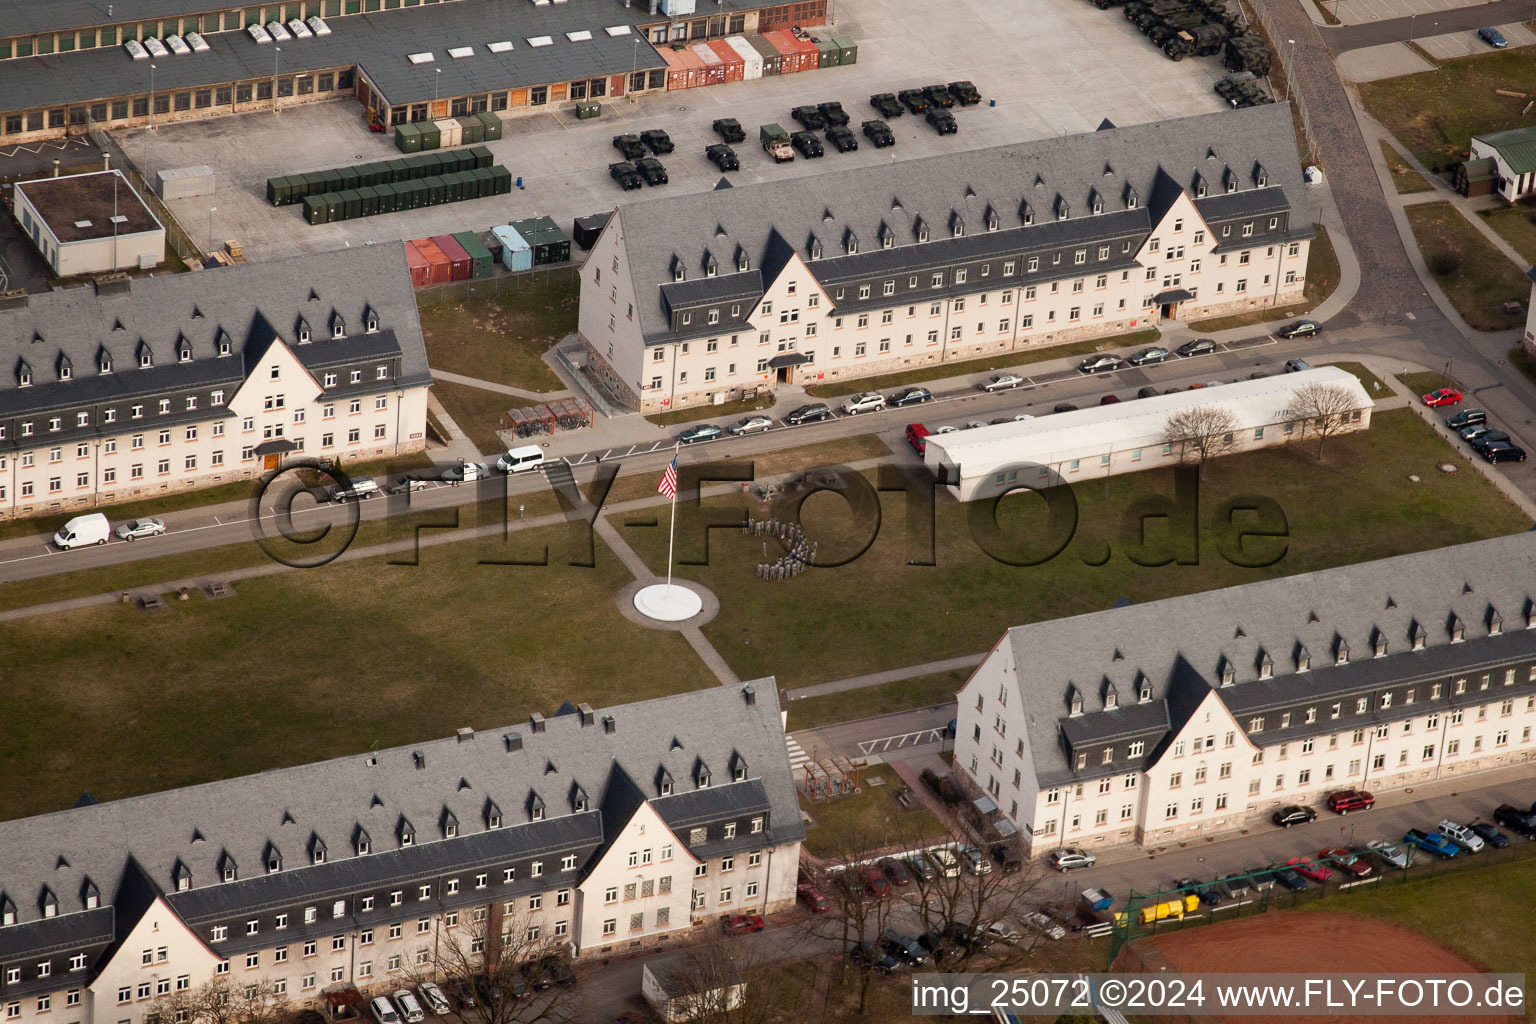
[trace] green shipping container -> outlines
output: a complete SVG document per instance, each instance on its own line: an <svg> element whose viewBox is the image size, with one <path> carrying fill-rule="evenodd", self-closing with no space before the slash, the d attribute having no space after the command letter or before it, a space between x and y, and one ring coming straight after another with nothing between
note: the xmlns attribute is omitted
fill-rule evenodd
<svg viewBox="0 0 1536 1024"><path fill-rule="evenodd" d="M441 142L441 132L430 119L429 121L417 122L421 135L421 144L419 148L423 152L439 149Z"/></svg>
<svg viewBox="0 0 1536 1024"><path fill-rule="evenodd" d="M339 169L342 190L354 190L361 185L360 175L356 166L350 166Z"/></svg>
<svg viewBox="0 0 1536 1024"><path fill-rule="evenodd" d="M488 169L492 172L494 185L493 193L498 195L510 193L512 185L512 175L505 167L498 165Z"/></svg>
<svg viewBox="0 0 1536 1024"><path fill-rule="evenodd" d="M840 48L830 40L818 40L815 44L819 52L819 59L818 68L825 68L838 66L840 59Z"/></svg>
<svg viewBox="0 0 1536 1024"><path fill-rule="evenodd" d="M462 117L458 119L461 126L461 141L465 144L477 144L484 141L484 126L477 118L467 117Z"/></svg>
<svg viewBox="0 0 1536 1024"><path fill-rule="evenodd" d="M356 189L350 189L340 193L346 219L356 219L362 216L361 197Z"/></svg>
<svg viewBox="0 0 1536 1024"><path fill-rule="evenodd" d="M363 163L353 168L357 175L357 188L374 185L377 180L377 163Z"/></svg>
<svg viewBox="0 0 1536 1024"><path fill-rule="evenodd" d="M420 151L421 145L421 133L419 127L413 123L405 123L396 126L395 133L395 143L397 150L403 153L415 153Z"/></svg>
<svg viewBox="0 0 1536 1024"><path fill-rule="evenodd" d="M380 184L387 183L391 178L391 171L388 161L381 161L368 164L368 177L372 179L364 183L375 187Z"/></svg>
<svg viewBox="0 0 1536 1024"><path fill-rule="evenodd" d="M426 179L428 201L427 205L440 205L446 201L446 184L443 176L437 175Z"/></svg>
<svg viewBox="0 0 1536 1024"><path fill-rule="evenodd" d="M270 205L277 206L288 204L292 193L292 185L290 179L285 176L267 178L267 199Z"/></svg>
<svg viewBox="0 0 1536 1024"><path fill-rule="evenodd" d="M376 215L379 211L378 186L364 186L357 190L361 198L361 210L364 217Z"/></svg>
<svg viewBox="0 0 1536 1024"><path fill-rule="evenodd" d="M379 201L378 213L382 214L394 212L397 208L395 187L397 183L388 183L375 187Z"/></svg>
<svg viewBox="0 0 1536 1024"><path fill-rule="evenodd" d="M389 176L385 181L380 183L385 183L408 180L410 173L410 168L406 161L402 160L393 160L387 162L389 172Z"/></svg>
<svg viewBox="0 0 1536 1024"><path fill-rule="evenodd" d="M487 168L493 164L494 158L490 150L482 145L473 147L465 152L473 158L473 168Z"/></svg>
<svg viewBox="0 0 1536 1024"><path fill-rule="evenodd" d="M483 111L478 116L484 128L484 141L495 141L502 138L503 128L502 119L495 113L488 111Z"/></svg>
<svg viewBox="0 0 1536 1024"><path fill-rule="evenodd" d="M410 180L414 180L430 173L437 167L436 153L419 153L405 159L410 169Z"/></svg>
<svg viewBox="0 0 1536 1024"><path fill-rule="evenodd" d="M328 222L338 222L346 219L345 205L339 192L329 192L321 196L327 207Z"/></svg>
<svg viewBox="0 0 1536 1024"><path fill-rule="evenodd" d="M304 216L306 222L312 225L329 223L328 209L322 197L316 196L308 196L303 198Z"/></svg>
<svg viewBox="0 0 1536 1024"><path fill-rule="evenodd" d="M857 63L857 44L849 37L833 37L832 42L840 49L840 66L852 65Z"/></svg>
<svg viewBox="0 0 1536 1024"><path fill-rule="evenodd" d="M398 182L388 186L390 194L390 212L410 209L409 202L409 194L410 182Z"/></svg>
<svg viewBox="0 0 1536 1024"><path fill-rule="evenodd" d="M487 197L495 194L495 184L494 175L489 168L477 168L470 172L476 184L476 193L478 197Z"/></svg>
<svg viewBox="0 0 1536 1024"><path fill-rule="evenodd" d="M465 231L452 234L452 236L470 257L472 266L472 278L478 279L491 276L493 261L491 254L473 231Z"/></svg>
<svg viewBox="0 0 1536 1024"><path fill-rule="evenodd" d="M408 193L408 208L413 209L427 206L428 190L424 179L419 179L405 183Z"/></svg>
<svg viewBox="0 0 1536 1024"><path fill-rule="evenodd" d="M301 176L303 180L303 195L322 195L326 190L325 185L327 178L320 172L311 172Z"/></svg>

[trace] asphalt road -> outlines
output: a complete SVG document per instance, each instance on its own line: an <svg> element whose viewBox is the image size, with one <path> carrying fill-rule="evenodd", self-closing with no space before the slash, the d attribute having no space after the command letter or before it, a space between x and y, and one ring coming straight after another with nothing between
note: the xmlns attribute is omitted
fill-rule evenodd
<svg viewBox="0 0 1536 1024"><path fill-rule="evenodd" d="M1481 27L1529 20L1534 14L1529 0L1495 0L1490 3L1434 12L1422 18L1401 18L1356 25L1327 27L1320 30L1324 44L1334 54L1378 44L1421 39L1432 33L1441 34L1460 31L1474 31Z"/></svg>

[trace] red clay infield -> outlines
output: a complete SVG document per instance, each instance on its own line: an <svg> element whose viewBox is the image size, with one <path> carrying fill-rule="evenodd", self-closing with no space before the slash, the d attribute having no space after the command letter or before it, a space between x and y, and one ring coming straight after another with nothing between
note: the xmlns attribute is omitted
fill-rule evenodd
<svg viewBox="0 0 1536 1024"><path fill-rule="evenodd" d="M1418 931L1397 924L1348 914L1284 912L1263 914L1231 922L1163 934L1149 939L1180 972L1366 973L1412 973L1481 971L1485 969ZM1227 1024L1382 1024L1391 1017L1360 1015L1321 1015L1317 1016L1226 1016ZM1526 1021L1525 1015L1464 1018L1492 1024L1512 1024ZM1415 1017L1417 1021L1431 1022L1432 1017Z"/></svg>

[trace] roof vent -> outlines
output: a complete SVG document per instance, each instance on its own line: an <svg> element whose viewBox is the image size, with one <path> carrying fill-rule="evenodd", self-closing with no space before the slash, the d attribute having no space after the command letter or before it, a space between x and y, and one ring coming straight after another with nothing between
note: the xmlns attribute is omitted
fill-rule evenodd
<svg viewBox="0 0 1536 1024"><path fill-rule="evenodd" d="M580 718L580 722L582 726L587 726L594 723L594 712L588 703L578 703L577 708Z"/></svg>
<svg viewBox="0 0 1536 1024"><path fill-rule="evenodd" d="M370 809L384 806L382 799L376 792L372 797L369 805Z"/></svg>
<svg viewBox="0 0 1536 1024"><path fill-rule="evenodd" d="M504 741L508 752L516 752L523 750L523 743L521 734L517 732L511 732L504 735Z"/></svg>
<svg viewBox="0 0 1536 1024"><path fill-rule="evenodd" d="M1318 623L1320 620L1315 611L1309 611L1307 622L1310 624Z"/></svg>
<svg viewBox="0 0 1536 1024"><path fill-rule="evenodd" d="M1473 593L1473 589L1469 582L1464 582L1463 590L1460 592L1464 595Z"/></svg>
<svg viewBox="0 0 1536 1024"><path fill-rule="evenodd" d="M465 777L461 777L458 786L458 791L461 792L472 788L472 786Z"/></svg>
<svg viewBox="0 0 1536 1024"><path fill-rule="evenodd" d="M616 730L616 721L613 715L605 715L602 721L604 734L613 734Z"/></svg>
<svg viewBox="0 0 1536 1024"><path fill-rule="evenodd" d="M536 734L544 732L546 727L545 719L541 712L533 712L530 716L530 725L532 732Z"/></svg>
<svg viewBox="0 0 1536 1024"><path fill-rule="evenodd" d="M459 743L469 742L474 739L475 733L473 728L466 727L462 727L455 732Z"/></svg>
<svg viewBox="0 0 1536 1024"><path fill-rule="evenodd" d="M749 706L754 706L756 702L756 693L755 688L750 684L744 685L742 691L745 703Z"/></svg>

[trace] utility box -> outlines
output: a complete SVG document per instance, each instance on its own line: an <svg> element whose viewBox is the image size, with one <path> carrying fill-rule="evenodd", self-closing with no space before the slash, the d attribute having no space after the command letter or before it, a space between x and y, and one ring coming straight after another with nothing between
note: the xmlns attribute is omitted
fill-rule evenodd
<svg viewBox="0 0 1536 1024"><path fill-rule="evenodd" d="M214 173L210 166L203 165L162 170L157 173L157 193L162 200L184 199L213 194L215 189Z"/></svg>
<svg viewBox="0 0 1536 1024"><path fill-rule="evenodd" d="M593 119L599 117L601 113L600 104L596 102L581 102L576 104L576 117L579 119Z"/></svg>

